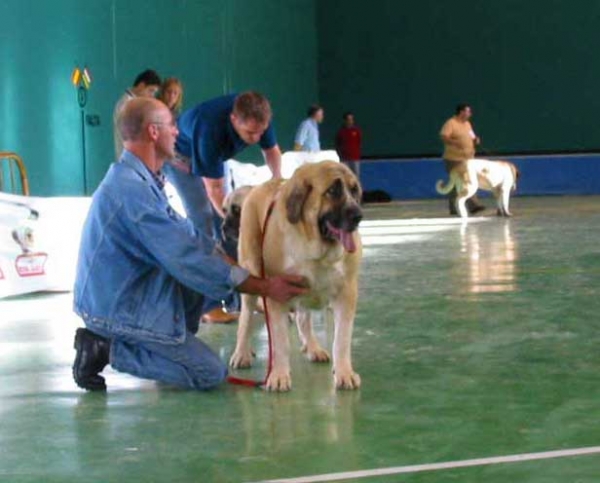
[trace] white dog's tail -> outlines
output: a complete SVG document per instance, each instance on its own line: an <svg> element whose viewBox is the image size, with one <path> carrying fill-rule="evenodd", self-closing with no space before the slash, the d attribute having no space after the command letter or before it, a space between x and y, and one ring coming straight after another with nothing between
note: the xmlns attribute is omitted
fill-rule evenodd
<svg viewBox="0 0 600 483"><path fill-rule="evenodd" d="M437 193L444 195L448 194L452 191L455 186L455 182L454 177L450 176L450 177L446 185L445 186L443 180L438 180L436 184L436 189Z"/></svg>

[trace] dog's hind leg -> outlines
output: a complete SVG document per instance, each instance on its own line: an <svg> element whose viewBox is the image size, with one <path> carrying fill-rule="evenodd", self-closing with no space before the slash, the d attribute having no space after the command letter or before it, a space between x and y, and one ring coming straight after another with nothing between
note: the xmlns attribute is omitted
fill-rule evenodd
<svg viewBox="0 0 600 483"><path fill-rule="evenodd" d="M257 302L257 296L246 294L242 294L242 308L238 324L236 348L229 361L230 366L234 368L249 368L252 364L254 354L252 350L250 342L253 326L254 313Z"/></svg>
<svg viewBox="0 0 600 483"><path fill-rule="evenodd" d="M302 344L301 349L306 355L311 362L330 362L330 355L326 350L322 348L315 336L312 325L312 313L307 310L298 309L295 314L296 322L300 339Z"/></svg>
<svg viewBox="0 0 600 483"><path fill-rule="evenodd" d="M461 218L465 219L468 218L468 211L466 207L466 202L468 198L468 197L462 195L462 194L457 196L456 201L456 209L459 214Z"/></svg>
<svg viewBox="0 0 600 483"><path fill-rule="evenodd" d="M477 193L477 185L470 184L468 187L463 186L457 195L457 210L462 218L468 218L468 210L465 203Z"/></svg>
<svg viewBox="0 0 600 483"><path fill-rule="evenodd" d="M454 173L450 173L453 178L456 188L456 210L461 218L465 219L468 218L468 211L466 205L466 201L476 192L476 188L472 193L469 187L469 181L470 177L468 172Z"/></svg>

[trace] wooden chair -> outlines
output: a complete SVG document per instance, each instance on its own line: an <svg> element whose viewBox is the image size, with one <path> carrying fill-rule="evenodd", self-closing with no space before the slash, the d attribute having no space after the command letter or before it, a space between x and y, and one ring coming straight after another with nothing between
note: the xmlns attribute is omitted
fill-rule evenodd
<svg viewBox="0 0 600 483"><path fill-rule="evenodd" d="M13 152L0 151L0 192L6 192L16 194L19 189L22 195L29 196L30 194L27 173L24 163L20 156ZM18 170L20 179L20 184L16 182L15 170Z"/></svg>

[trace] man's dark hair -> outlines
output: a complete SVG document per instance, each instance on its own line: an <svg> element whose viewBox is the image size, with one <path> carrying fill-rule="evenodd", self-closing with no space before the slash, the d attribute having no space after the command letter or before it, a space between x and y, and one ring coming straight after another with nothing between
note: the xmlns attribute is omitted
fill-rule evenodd
<svg viewBox="0 0 600 483"><path fill-rule="evenodd" d="M354 115L353 112L349 111L347 111L343 113L342 119L345 120L346 120L348 116Z"/></svg>
<svg viewBox="0 0 600 483"><path fill-rule="evenodd" d="M238 95L234 101L233 112L234 115L243 122L250 120L253 120L261 124L267 124L271 122L272 112L268 99L258 92L252 91L247 91Z"/></svg>
<svg viewBox="0 0 600 483"><path fill-rule="evenodd" d="M307 111L307 116L309 117L313 117L319 110L323 110L321 106L317 104L314 104L310 106Z"/></svg>
<svg viewBox="0 0 600 483"><path fill-rule="evenodd" d="M467 108L471 107L469 106L471 105L464 103L462 103L457 105L455 110L455 114L459 114Z"/></svg>
<svg viewBox="0 0 600 483"><path fill-rule="evenodd" d="M142 83L146 85L152 85L161 86L161 80L157 72L151 69L147 69L141 73L136 77L134 82L133 87L135 87Z"/></svg>

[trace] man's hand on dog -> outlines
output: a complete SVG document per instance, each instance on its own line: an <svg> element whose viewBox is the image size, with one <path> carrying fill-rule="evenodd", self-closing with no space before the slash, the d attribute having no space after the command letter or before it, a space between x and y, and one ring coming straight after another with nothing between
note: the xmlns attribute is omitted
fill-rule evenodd
<svg viewBox="0 0 600 483"><path fill-rule="evenodd" d="M304 277L295 275L281 275L265 278L263 279L251 276L238 286L238 290L241 292L269 297L279 303L286 303L293 298L307 293L309 289L308 281Z"/></svg>
<svg viewBox="0 0 600 483"><path fill-rule="evenodd" d="M266 296L279 302L284 303L297 296L302 295L307 293L309 289L308 282L304 277L295 275L284 275L267 278L268 286Z"/></svg>

